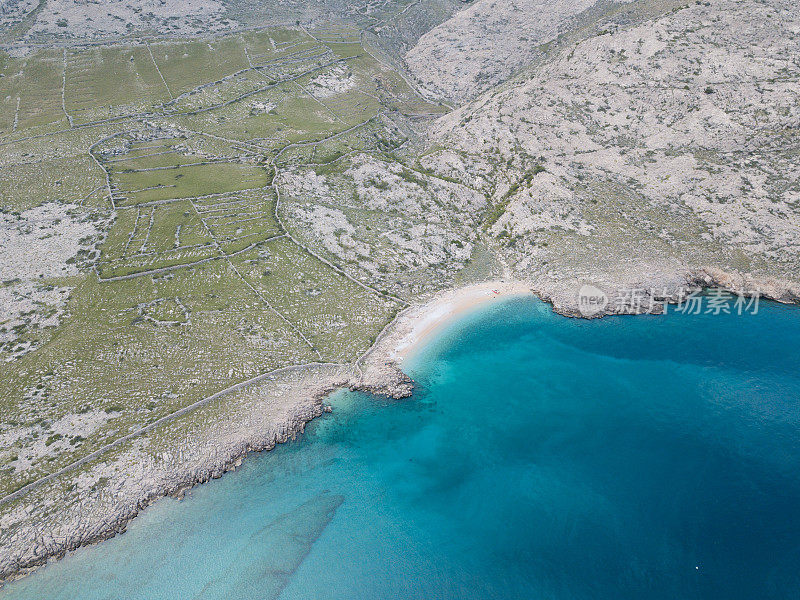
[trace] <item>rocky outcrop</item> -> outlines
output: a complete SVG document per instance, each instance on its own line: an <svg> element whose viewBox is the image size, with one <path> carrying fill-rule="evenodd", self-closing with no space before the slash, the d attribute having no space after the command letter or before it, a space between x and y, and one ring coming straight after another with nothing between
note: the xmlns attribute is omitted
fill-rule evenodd
<svg viewBox="0 0 800 600"><path fill-rule="evenodd" d="M349 384L349 388L354 391L360 391L376 395L386 396L396 399L408 398L413 393L414 383L410 377L401 371L395 362L388 360L381 365L373 364L366 370L364 375Z"/></svg>

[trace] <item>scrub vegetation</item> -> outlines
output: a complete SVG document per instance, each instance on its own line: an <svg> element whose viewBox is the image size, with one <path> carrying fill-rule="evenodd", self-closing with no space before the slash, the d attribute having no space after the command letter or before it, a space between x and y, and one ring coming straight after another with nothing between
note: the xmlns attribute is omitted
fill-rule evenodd
<svg viewBox="0 0 800 600"><path fill-rule="evenodd" d="M317 37L298 27L261 30L203 40L122 43L35 52L21 59L3 55L0 99L2 210L33 240L56 234L57 221L88 222L95 235L60 260L70 271L41 274L24 260L28 238L4 251L20 253L21 270L3 282L3 295L23 308L4 316L0 402L3 412L0 493L4 495L73 462L124 435L231 386L282 367L312 363L350 364L368 349L378 333L406 303L399 283L373 287L357 264L346 264L314 243L293 218L294 188L281 186L293 172L320 169L334 177L346 170L353 155L365 157L399 149L414 134L410 119L443 113L443 109L420 98L400 76L377 61L361 44L357 32L342 30ZM54 206L71 211L48 220L23 218L33 209ZM65 423L86 414L101 415L71 431ZM47 295L48 288L66 292Z"/></svg>
<svg viewBox="0 0 800 600"><path fill-rule="evenodd" d="M153 498L219 474L249 450L285 440L322 411L322 397L335 384L409 391L388 354L374 377L368 352L400 311L449 288L501 279L536 292L565 314L576 314L577 290L587 282L607 292L610 311L625 311L620 290L640 289L661 300L710 284L794 302L800 299L800 195L798 158L800 21L790 0L583 0L556 2L549 0L379 0L361 4L336 0L265 2L200 0L189 9L178 0L141 3L13 0L0 13L0 544L0 578L115 532Z"/></svg>

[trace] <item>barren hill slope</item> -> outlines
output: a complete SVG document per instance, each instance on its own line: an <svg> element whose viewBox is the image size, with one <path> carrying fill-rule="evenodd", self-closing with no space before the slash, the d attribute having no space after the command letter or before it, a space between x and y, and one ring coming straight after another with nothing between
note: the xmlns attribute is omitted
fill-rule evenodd
<svg viewBox="0 0 800 600"><path fill-rule="evenodd" d="M479 0L419 38L416 46L407 53L405 59L409 69L424 88L437 95L456 101L468 100L506 79L518 69L527 65L547 52L550 44L560 37L606 20L629 20L636 15L622 9L637 0L621 0L614 2L603 0L513 0ZM659 2L661 6L670 2Z"/></svg>
<svg viewBox="0 0 800 600"><path fill-rule="evenodd" d="M799 129L800 121L800 17L789 0L723 0L699 3L633 27L587 39L437 121L433 136L438 149L423 160L427 166L467 182L480 175L487 181L494 208L486 223L515 273L561 280L591 278L616 284L665 280L695 268L708 267L798 281L798 249L800 245Z"/></svg>

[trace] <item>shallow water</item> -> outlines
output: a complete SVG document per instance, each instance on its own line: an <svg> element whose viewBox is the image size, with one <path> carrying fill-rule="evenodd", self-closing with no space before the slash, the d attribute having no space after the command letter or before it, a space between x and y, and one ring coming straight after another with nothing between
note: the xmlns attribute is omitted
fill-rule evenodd
<svg viewBox="0 0 800 600"><path fill-rule="evenodd" d="M0 591L0 599L104 599L365 598L730 599L799 598L800 590L800 309L764 303L758 315L676 315L579 321L556 316L541 301L519 300L494 304L459 321L412 359L406 368L419 384L411 400L389 401L352 393L336 393L333 413L312 423L304 436L269 453L248 458L240 471L194 489L184 501L164 500L145 511L123 536L78 552Z"/></svg>

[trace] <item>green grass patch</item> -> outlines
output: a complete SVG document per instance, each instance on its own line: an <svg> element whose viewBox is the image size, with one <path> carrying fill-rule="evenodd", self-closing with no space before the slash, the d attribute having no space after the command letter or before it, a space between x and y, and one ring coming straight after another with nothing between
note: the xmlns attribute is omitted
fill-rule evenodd
<svg viewBox="0 0 800 600"><path fill-rule="evenodd" d="M115 173L112 182L116 187L115 194L119 206L130 206L145 202L195 197L266 186L269 182L268 173L265 168L256 165L233 163L210 163L202 165L185 166L172 169Z"/></svg>

